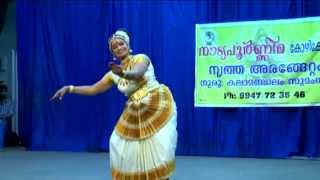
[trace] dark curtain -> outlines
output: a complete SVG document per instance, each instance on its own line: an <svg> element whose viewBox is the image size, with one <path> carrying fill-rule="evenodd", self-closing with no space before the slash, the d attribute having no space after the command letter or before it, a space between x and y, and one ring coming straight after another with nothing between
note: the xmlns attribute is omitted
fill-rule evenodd
<svg viewBox="0 0 320 180"><path fill-rule="evenodd" d="M194 108L195 32L195 24L241 21L282 19L315 16L320 15L320 1L286 0L277 1L253 0L181 1L97 1L35 1L19 0L17 4L18 57L19 79L19 122L20 134L26 147L30 150L93 151L108 150L108 139L119 116L126 100L115 88L98 96L91 97L68 95L60 102L50 102L49 99L60 86L69 84L78 85L91 84L97 81L108 71L107 63L111 58L107 45L107 39L118 27L125 27L131 34L131 40L134 53L147 53L153 62L158 80L171 88L178 107L178 130L179 136L177 154L184 155L232 156L249 157L273 157L284 158L294 155L315 157L320 155L320 134L319 107L265 108Z"/></svg>

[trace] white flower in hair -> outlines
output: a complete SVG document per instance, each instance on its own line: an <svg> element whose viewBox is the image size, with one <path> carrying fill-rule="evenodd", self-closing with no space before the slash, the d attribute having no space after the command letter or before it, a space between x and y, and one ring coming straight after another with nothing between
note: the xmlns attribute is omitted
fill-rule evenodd
<svg viewBox="0 0 320 180"><path fill-rule="evenodd" d="M123 40L125 40L127 44L130 44L130 39L128 35L125 31L119 30L117 30L114 34L114 36L122 36L123 38Z"/></svg>

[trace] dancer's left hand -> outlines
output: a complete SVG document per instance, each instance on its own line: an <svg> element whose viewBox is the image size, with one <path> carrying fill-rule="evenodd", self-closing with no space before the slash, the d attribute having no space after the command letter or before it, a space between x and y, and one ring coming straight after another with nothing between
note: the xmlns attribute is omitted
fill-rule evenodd
<svg viewBox="0 0 320 180"><path fill-rule="evenodd" d="M108 67L109 65L109 67L113 73L119 75L117 76L123 77L124 74L122 69L120 65L117 65L117 64L113 62L109 62Z"/></svg>

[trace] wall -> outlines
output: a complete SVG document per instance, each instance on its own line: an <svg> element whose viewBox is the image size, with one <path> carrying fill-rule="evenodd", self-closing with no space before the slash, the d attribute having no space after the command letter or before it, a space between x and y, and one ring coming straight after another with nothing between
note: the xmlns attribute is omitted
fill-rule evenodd
<svg viewBox="0 0 320 180"><path fill-rule="evenodd" d="M3 30L1 34L0 35L0 60L1 58L0 67L0 80L5 81L9 89L8 90L9 96L12 96L13 91L12 86L13 81L12 78L12 51L13 49L15 53L16 51L16 4L14 1L10 1L8 5L8 7L5 21Z"/></svg>
<svg viewBox="0 0 320 180"><path fill-rule="evenodd" d="M8 130L10 129L14 132L18 133L17 110L17 81L16 76L17 78L16 59L16 47L17 43L16 22L16 2L13 0L9 0L3 28L0 37L0 81L4 81L8 88L8 98L14 101L13 105L15 110L13 116L7 117L8 123L6 123L8 127L6 127L8 131L6 132L12 132ZM12 139L11 136L7 135L7 138ZM7 143L10 143L9 140L7 139ZM3 107L3 105L2 108L7 109Z"/></svg>

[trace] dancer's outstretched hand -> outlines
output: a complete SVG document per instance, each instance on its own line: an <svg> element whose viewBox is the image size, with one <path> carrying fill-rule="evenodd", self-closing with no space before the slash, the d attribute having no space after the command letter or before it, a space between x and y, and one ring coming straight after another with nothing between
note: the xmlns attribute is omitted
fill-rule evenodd
<svg viewBox="0 0 320 180"><path fill-rule="evenodd" d="M70 90L69 86L63 86L63 87L56 91L56 93L52 96L50 100L54 100L57 99L62 100L64 95L68 92L69 92L69 88Z"/></svg>

